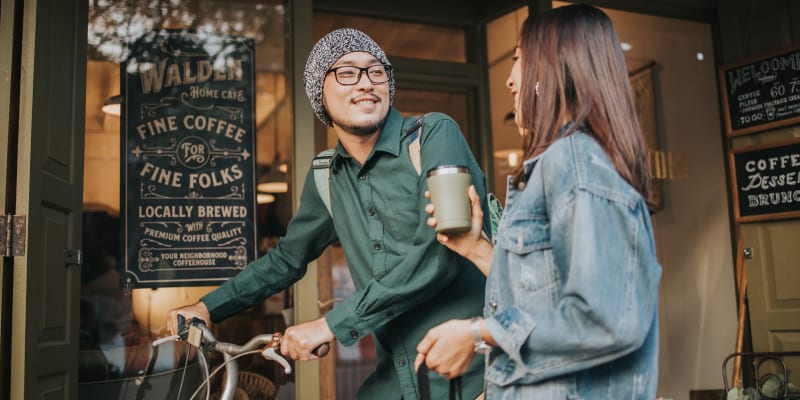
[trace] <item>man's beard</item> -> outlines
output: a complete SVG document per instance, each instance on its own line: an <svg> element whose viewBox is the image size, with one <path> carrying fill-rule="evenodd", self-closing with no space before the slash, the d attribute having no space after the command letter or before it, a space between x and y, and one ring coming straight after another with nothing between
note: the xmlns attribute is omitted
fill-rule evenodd
<svg viewBox="0 0 800 400"><path fill-rule="evenodd" d="M331 117L332 122L346 132L358 136L367 136L372 134L376 132L382 128L385 122L386 118L385 117L374 123L369 123L362 125L352 125L342 122L332 116Z"/></svg>

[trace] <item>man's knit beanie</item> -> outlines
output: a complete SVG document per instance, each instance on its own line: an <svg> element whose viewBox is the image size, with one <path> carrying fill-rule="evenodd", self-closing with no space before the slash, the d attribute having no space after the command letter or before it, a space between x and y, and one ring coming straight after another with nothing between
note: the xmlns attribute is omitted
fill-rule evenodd
<svg viewBox="0 0 800 400"><path fill-rule="evenodd" d="M374 40L364 33L358 30L349 28L342 28L328 33L315 44L309 56L305 67L304 76L305 90L314 112L319 119L328 126L332 126L332 121L323 104L323 84L328 71L340 57L353 52L367 52L376 57L381 63L390 65L385 53ZM392 104L395 88L393 74L389 82L389 104Z"/></svg>

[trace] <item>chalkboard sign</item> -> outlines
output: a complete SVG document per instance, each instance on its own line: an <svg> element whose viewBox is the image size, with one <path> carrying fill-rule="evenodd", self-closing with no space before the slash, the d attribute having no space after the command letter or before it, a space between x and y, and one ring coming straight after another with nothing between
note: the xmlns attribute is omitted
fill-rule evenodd
<svg viewBox="0 0 800 400"><path fill-rule="evenodd" d="M800 47L773 55L760 57L732 65L722 66L720 70L720 84L724 106L726 131L729 136L745 134L792 124L800 122Z"/></svg>
<svg viewBox="0 0 800 400"><path fill-rule="evenodd" d="M734 205L737 222L748 222L800 217L800 138L793 141L767 145L754 146L735 150L730 154L733 175L735 201Z"/></svg>
<svg viewBox="0 0 800 400"><path fill-rule="evenodd" d="M256 256L254 147L255 141L254 42L251 38L174 30L160 30L147 33L129 46L130 56L120 65L123 101L121 159L123 249L120 278L125 288L209 285L219 284L241 271Z"/></svg>

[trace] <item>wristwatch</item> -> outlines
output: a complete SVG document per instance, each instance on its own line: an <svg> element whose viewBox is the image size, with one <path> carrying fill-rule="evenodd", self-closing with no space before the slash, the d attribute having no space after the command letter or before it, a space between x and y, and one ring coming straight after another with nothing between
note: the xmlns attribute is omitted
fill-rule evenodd
<svg viewBox="0 0 800 400"><path fill-rule="evenodd" d="M482 338L480 334L479 323L480 318L476 317L472 317L470 324L470 330L473 338L474 344L474 352L481 354L487 354L491 351L492 347L484 340Z"/></svg>

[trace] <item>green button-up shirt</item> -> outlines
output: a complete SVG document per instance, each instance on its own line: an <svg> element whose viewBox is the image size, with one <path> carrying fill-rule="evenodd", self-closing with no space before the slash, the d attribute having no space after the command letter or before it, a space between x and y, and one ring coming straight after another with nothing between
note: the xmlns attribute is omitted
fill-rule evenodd
<svg viewBox="0 0 800 400"><path fill-rule="evenodd" d="M339 342L348 347L370 333L374 334L378 360L376 369L359 390L358 397L364 399L418 399L418 388L413 363L416 356L416 346L429 329L446 320L482 315L485 279L470 262L445 248L436 241L434 230L426 225L428 214L424 212L427 171L441 165L464 165L470 168L473 183L486 207L485 179L456 123L443 113L425 115L421 137L421 154L422 174L418 175L410 162L407 130L414 118L404 118L392 107L374 149L363 165L351 157L339 143L331 159L330 190L333 216L329 215L315 185L312 170L307 174L299 208L287 229L287 233L271 251L202 299L210 311L212 320L218 321L238 312L291 285L305 274L308 262L317 258L331 242L340 241L357 291L326 314L327 323ZM473 398L482 391L483 357L476 357L463 379L464 398ZM446 398L449 384L437 374L430 373L431 398ZM484 226L488 227L488 213L485 212Z"/></svg>

